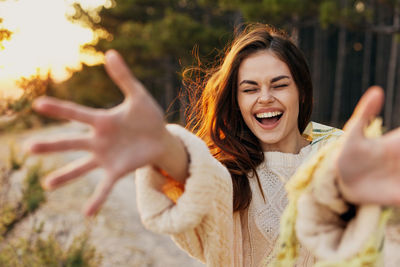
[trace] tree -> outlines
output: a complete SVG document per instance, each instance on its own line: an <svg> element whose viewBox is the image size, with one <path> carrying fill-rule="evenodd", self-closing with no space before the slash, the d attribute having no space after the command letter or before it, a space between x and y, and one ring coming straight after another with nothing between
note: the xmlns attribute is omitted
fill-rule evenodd
<svg viewBox="0 0 400 267"><path fill-rule="evenodd" d="M184 109L176 101L181 85L181 73L183 67L195 64L196 57L192 51L197 50L200 58L212 65L219 60L222 48L232 39L232 33L235 26L239 32L242 27L239 23L254 22L268 23L284 29L294 37L310 62L314 81L316 112L313 118L323 122L333 121L335 126L340 127L349 115L360 95L370 83L377 83L384 86L387 80L389 56L390 34L400 31L400 27L388 23L388 19L393 17L393 10L397 0L348 0L340 2L335 0L258 0L247 1L241 0L220 0L216 1L204 0L189 1L185 0L125 0L115 0L115 7L102 10L100 22L76 5L77 12L73 19L80 20L96 30L103 29L110 33L109 37L98 44L95 49L103 51L113 47L122 53L132 70L158 100L165 109L169 109L170 119L176 121L179 116L178 110ZM50 90L52 94L96 107L111 107L123 99L118 90L108 79L102 67L85 67L83 71L74 75L69 81Z"/></svg>
<svg viewBox="0 0 400 267"><path fill-rule="evenodd" d="M337 54L337 59L335 75L334 92L332 112L332 118L331 120L333 125L338 125L341 105L341 93L343 85L344 70L346 54L346 37L347 31L345 26L342 21L339 25L338 43ZM340 5L342 9L345 9L347 5L347 0L341 0Z"/></svg>
<svg viewBox="0 0 400 267"><path fill-rule="evenodd" d="M389 127L392 125L392 117L394 97L394 92L396 76L395 76L398 57L398 44L397 35L392 35L390 55L390 59L388 65L387 83L386 98L386 103L384 111L385 123L386 126ZM394 14L393 22L393 26L400 26L400 12L399 7L396 6Z"/></svg>
<svg viewBox="0 0 400 267"><path fill-rule="evenodd" d="M95 47L99 50L104 51L111 48L117 49L124 57L134 73L147 87L166 110L176 98L181 86L180 72L183 66L188 66L194 63L195 57L192 53L194 46L198 47L198 55L207 61L208 57L214 59L231 37L233 26L233 11L216 8L213 3L205 1L185 1L171 0L167 1L155 0L150 1L138 0L121 1L116 1L116 6L111 9L104 9L100 14L102 19L100 23L95 23L83 9L76 5L78 11L73 19L83 20L94 28L103 28L112 35L112 40L103 40ZM115 104L122 99L120 95L112 93L113 97L110 99L111 93L106 93L110 88L117 89L110 83L102 68L86 68L80 73L74 75L71 80L59 87L55 88L55 95L62 88L64 93L63 97L71 97L80 98L79 102L88 104L87 97L88 93L81 90L90 80L94 83L97 97L96 103L88 103L95 106L109 106ZM176 100L170 110L171 120L177 120L179 116L179 106ZM108 101L101 101L99 96L108 94Z"/></svg>

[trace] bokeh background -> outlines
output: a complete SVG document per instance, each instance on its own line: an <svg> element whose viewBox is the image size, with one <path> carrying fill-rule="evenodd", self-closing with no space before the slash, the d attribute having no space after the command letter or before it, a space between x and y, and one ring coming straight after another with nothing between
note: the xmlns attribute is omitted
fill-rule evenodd
<svg viewBox="0 0 400 267"><path fill-rule="evenodd" d="M121 187L95 222L86 222L79 214L79 208L91 191L101 173L92 173L88 179L58 193L44 193L40 186L40 180L46 172L82 155L72 154L49 158L31 157L22 150L22 143L33 136L47 137L51 133L88 131L86 127L74 123L57 126L53 120L39 116L32 111L31 104L36 97L45 94L97 108L110 108L123 101L122 95L106 74L102 65L105 51L112 48L121 53L133 72L144 84L164 109L167 121L185 123L184 112L187 102L182 94L182 72L190 66L213 66L224 54L224 48L247 23L254 22L269 24L287 31L305 54L311 70L314 86L314 105L313 120L341 128L351 114L359 98L371 84L381 85L386 92L385 105L381 113L387 130L400 126L400 34L400 0L142 0L0 0L0 229L0 266L53 266L53 261L77 266L114 266L197 266L165 238L147 233L140 225L140 221L134 208L134 184ZM115 210L126 206L126 212L115 214Z"/></svg>
<svg viewBox="0 0 400 267"><path fill-rule="evenodd" d="M19 37L20 29L30 25L31 34L11 60L25 66L28 60L23 58L38 52L56 57L62 54L68 55L69 51L79 48L81 54L78 68L63 58L49 67L34 71L29 75L20 72L18 87L29 91L37 90L34 95L45 93L95 107L110 107L120 102L122 97L118 89L110 82L101 65L101 53L111 48L117 49L124 57L134 73L146 86L167 112L169 121L184 121L183 113L184 105L177 98L182 88L181 75L185 68L198 64L197 57L206 67L216 61L216 57L223 55L225 45L231 41L236 31L240 31L245 23L256 22L270 24L288 31L306 55L313 76L315 101L313 119L340 128L349 117L357 101L369 85L380 84L386 91L385 107L382 113L386 125L389 129L400 124L400 103L399 59L400 3L395 0L283 0L233 1L221 0L215 1L199 0L195 1L181 0L113 0L93 1L91 6L84 1L72 0L60 1L68 4L64 16L73 24L94 32L96 36L87 42L79 41L80 35L72 33L65 36L62 29L55 29L52 7L44 0L31 1L31 7L24 8L23 3L28 1L2 0L0 8L4 14L0 38L3 44L0 54L7 54L13 44L12 40ZM15 2L22 7L15 13L24 13L17 29L6 20L13 14L6 11L2 2ZM56 40L63 35L69 39L78 39L69 47ZM36 19L33 14L42 12L43 25L31 25ZM57 64L66 66L70 75L56 73ZM3 113L7 113L7 109L22 109L16 104L6 107L3 103ZM7 61L0 62L0 72L10 68ZM83 54L89 51L92 59L85 61ZM2 85L3 96L9 95L7 87ZM43 66L29 62L34 70ZM12 70L18 74L18 65ZM53 28L52 33L44 28ZM63 17L61 10L57 16ZM43 52L40 47L47 47Z"/></svg>

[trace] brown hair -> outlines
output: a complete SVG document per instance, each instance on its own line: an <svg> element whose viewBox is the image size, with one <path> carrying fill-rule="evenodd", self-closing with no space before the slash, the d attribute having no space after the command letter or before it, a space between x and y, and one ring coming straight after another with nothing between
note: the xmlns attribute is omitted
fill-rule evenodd
<svg viewBox="0 0 400 267"><path fill-rule="evenodd" d="M267 50L272 52L281 60L286 63L290 70L299 91L299 106L298 127L301 134L310 120L312 108L312 86L310 73L304 56L300 50L294 45L286 34L270 26L258 24L253 24L246 27L234 40L226 51L225 56L217 66L203 72L202 84L190 78L184 78L184 84L188 90L193 89L193 84L197 85L190 95L187 127L206 142L213 156L228 168L232 178L233 186L233 211L243 210L249 206L251 199L251 191L247 174L254 173L260 186L256 168L264 159L264 155L258 140L245 123L240 112L237 100L237 78L239 66L244 59L250 55L261 50ZM189 69L183 74L193 73L193 69ZM196 71L202 70L199 66Z"/></svg>

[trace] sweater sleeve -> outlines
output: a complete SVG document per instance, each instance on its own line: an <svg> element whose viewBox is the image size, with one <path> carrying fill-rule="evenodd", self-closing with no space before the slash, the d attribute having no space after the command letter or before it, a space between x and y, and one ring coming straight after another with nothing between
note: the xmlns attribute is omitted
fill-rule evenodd
<svg viewBox="0 0 400 267"><path fill-rule="evenodd" d="M337 186L336 171L334 163L342 143L340 138L326 144L310 159L299 168L286 187L288 193L289 203L281 219L281 230L278 249L276 253L278 261L273 266L290 266L296 257L299 243L310 251L317 259L316 266L380 266L382 258L382 250L384 235L384 228L391 212L376 205L352 205L346 202ZM380 135L380 124L377 119L366 131L366 136L372 138Z"/></svg>
<svg viewBox="0 0 400 267"><path fill-rule="evenodd" d="M312 173L313 180L310 185L299 197L297 204L297 218L295 227L298 239L308 249L322 262L329 263L331 267L335 263L339 266L352 263L355 266L363 265L370 266L376 266L380 260L384 233L382 217L382 208L377 205L354 205L347 203L341 194L336 181L336 170L334 164L340 144L332 144L332 145L320 159L318 166L315 167Z"/></svg>
<svg viewBox="0 0 400 267"><path fill-rule="evenodd" d="M183 192L175 202L161 191L157 185L166 178L151 167L147 166L136 171L137 204L141 219L145 227L155 232L172 235L173 240L183 249L187 251L190 255L211 266L231 266L231 261L232 241L233 226L232 195L232 184L230 175L227 169L211 155L205 143L199 138L178 125L168 125L167 129L184 143L190 159L189 166L189 176L185 183Z"/></svg>

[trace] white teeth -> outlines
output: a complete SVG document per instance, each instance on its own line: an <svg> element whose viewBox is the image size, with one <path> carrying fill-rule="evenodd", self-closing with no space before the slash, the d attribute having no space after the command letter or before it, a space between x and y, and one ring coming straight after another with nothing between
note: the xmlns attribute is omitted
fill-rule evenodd
<svg viewBox="0 0 400 267"><path fill-rule="evenodd" d="M259 118L269 118L277 116L282 114L282 112L280 111L276 111L274 112L268 112L260 113L256 114L256 117Z"/></svg>

